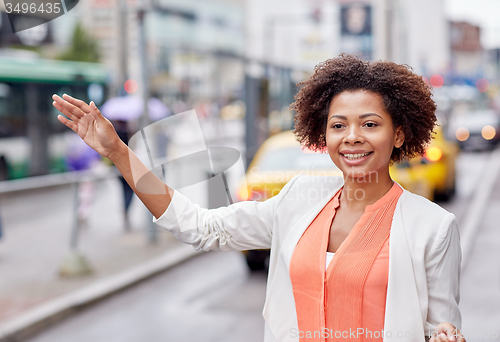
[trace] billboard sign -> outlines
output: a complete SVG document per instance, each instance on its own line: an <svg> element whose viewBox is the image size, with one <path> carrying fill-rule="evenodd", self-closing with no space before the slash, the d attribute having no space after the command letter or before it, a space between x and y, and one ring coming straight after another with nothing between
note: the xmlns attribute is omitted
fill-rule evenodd
<svg viewBox="0 0 500 342"><path fill-rule="evenodd" d="M371 60L373 56L372 17L372 9L371 5L363 3L342 3L340 12L341 18L341 52L361 55L364 59Z"/></svg>

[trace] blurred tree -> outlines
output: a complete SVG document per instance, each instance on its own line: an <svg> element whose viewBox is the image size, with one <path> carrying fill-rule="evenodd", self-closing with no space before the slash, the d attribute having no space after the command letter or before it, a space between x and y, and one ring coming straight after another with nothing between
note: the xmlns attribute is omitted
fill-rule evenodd
<svg viewBox="0 0 500 342"><path fill-rule="evenodd" d="M97 40L87 33L83 27L80 22L77 22L74 29L70 45L67 50L60 54L57 59L64 60L74 61L93 62L99 62L100 56Z"/></svg>

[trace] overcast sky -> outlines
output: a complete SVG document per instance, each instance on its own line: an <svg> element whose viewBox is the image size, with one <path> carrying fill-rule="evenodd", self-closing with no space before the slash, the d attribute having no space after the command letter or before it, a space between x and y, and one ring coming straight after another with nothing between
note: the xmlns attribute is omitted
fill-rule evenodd
<svg viewBox="0 0 500 342"><path fill-rule="evenodd" d="M446 13L448 14L448 18L455 21L459 20L469 22L478 25L482 28L482 44L484 48L500 48L500 0L444 0Z"/></svg>

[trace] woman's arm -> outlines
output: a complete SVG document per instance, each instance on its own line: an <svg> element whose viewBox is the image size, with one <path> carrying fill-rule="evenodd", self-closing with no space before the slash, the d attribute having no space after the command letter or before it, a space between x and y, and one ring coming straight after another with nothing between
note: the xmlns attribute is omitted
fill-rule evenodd
<svg viewBox="0 0 500 342"><path fill-rule="evenodd" d="M193 203L186 197L166 185L149 170L139 159L118 137L111 123L104 117L91 101L90 106L84 102L65 94L62 99L55 94L53 105L71 120L59 115L60 121L75 132L92 148L105 157L109 158L116 166L136 194L155 217L155 222L172 232L180 241L193 245L196 250L232 250L265 249L270 248L271 244L274 214L277 208L298 176L287 183L279 194L263 202L248 201L236 203L228 206L215 209L205 209Z"/></svg>
<svg viewBox="0 0 500 342"><path fill-rule="evenodd" d="M153 174L128 147L127 145L120 140L111 122L102 115L93 102L89 105L82 101L74 98L64 93L63 98L53 94L53 106L68 118L61 115L58 116L59 121L64 124L78 134L82 140L101 155L110 159L118 169L127 182L139 198L153 215L157 218L161 216L170 204L174 191ZM141 192L136 187L138 178L141 179Z"/></svg>
<svg viewBox="0 0 500 342"><path fill-rule="evenodd" d="M426 266L429 304L428 305L427 328L431 333L436 332L440 334L432 334L436 337L430 339L431 342L448 341L457 341L461 342L465 341L460 333L461 323L461 314L458 306L460 299L460 284L461 252L459 232L455 215L449 213L443 220L443 221L429 253L426 259ZM440 335L444 333L447 337Z"/></svg>
<svg viewBox="0 0 500 342"><path fill-rule="evenodd" d="M173 196L174 190L168 186L146 167L130 148L122 142L115 152L108 157L117 168L135 193L153 215L156 218L160 217L169 206ZM139 190L137 180L141 179Z"/></svg>
<svg viewBox="0 0 500 342"><path fill-rule="evenodd" d="M227 251L257 249L267 249L271 248L275 215L280 205L287 205L284 200L300 175L291 179L281 190L277 195L263 202L251 201L240 202L215 209L208 209L202 208L177 191L174 192L172 203L161 217L154 222L168 230L181 241L192 245L197 250L209 251L214 250Z"/></svg>

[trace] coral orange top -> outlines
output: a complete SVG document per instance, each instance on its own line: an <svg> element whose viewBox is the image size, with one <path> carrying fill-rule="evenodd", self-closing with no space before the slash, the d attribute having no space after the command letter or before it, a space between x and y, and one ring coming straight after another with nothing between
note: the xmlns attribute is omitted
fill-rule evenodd
<svg viewBox="0 0 500 342"><path fill-rule="evenodd" d="M314 342L331 341L383 341L382 334L384 323L389 261L389 235L395 208L398 200L403 191L395 181L390 190L373 204L366 207L364 213L336 252L330 264L326 268L326 253L328 245L330 229L336 210L340 206L339 199L343 186L333 197L310 224L300 239L293 253L290 264L290 274L296 307L300 341Z"/></svg>

